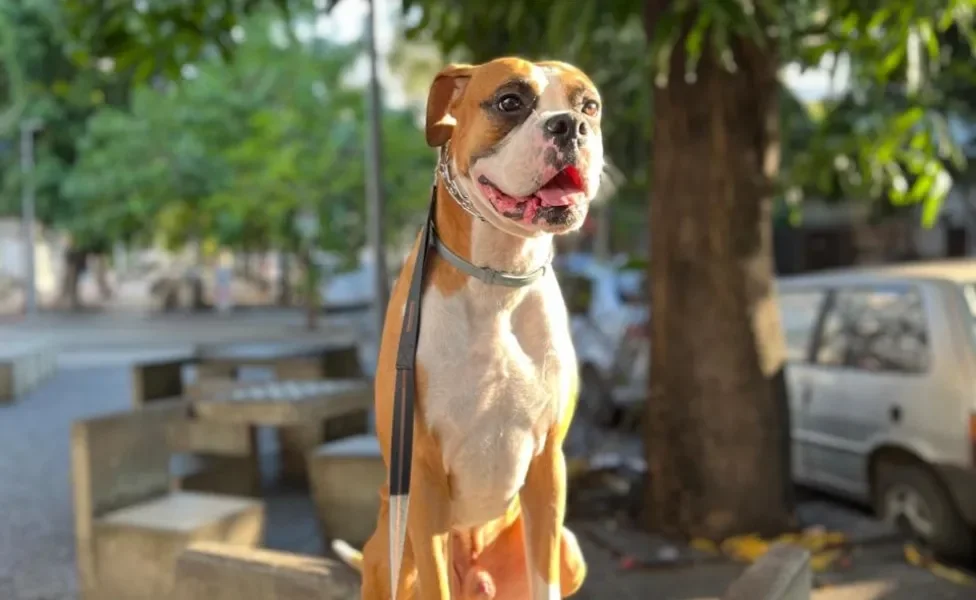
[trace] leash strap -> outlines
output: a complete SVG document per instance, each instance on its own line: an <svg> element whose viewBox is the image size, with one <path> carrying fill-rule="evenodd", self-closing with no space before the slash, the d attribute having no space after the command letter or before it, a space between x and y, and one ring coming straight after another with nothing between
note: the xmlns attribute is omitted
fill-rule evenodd
<svg viewBox="0 0 976 600"><path fill-rule="evenodd" d="M421 306L425 269L429 250L433 245L433 226L436 197L436 178L432 189L428 216L422 229L405 308L396 361L396 373L389 478L390 508L389 519L391 583L392 599L396 600L398 582L404 550L410 490L413 444L414 410L416 395L415 376L416 356L420 328Z"/></svg>

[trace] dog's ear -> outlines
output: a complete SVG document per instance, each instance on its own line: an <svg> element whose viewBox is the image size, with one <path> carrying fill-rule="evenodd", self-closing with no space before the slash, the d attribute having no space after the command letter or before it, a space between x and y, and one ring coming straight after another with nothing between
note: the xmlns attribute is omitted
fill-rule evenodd
<svg viewBox="0 0 976 600"><path fill-rule="evenodd" d="M452 64L447 66L438 73L431 86L428 97L426 112L426 141L430 147L441 147L451 138L456 122L450 111L463 94L474 67L466 64Z"/></svg>

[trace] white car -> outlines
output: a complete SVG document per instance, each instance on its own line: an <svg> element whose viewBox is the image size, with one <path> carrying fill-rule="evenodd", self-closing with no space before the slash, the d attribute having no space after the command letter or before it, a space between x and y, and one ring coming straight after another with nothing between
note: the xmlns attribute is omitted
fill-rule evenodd
<svg viewBox="0 0 976 600"><path fill-rule="evenodd" d="M788 352L787 380L790 398L794 480L874 506L881 517L899 525L944 555L968 561L976 556L976 295L976 260L919 263L826 272L779 279L778 294Z"/></svg>

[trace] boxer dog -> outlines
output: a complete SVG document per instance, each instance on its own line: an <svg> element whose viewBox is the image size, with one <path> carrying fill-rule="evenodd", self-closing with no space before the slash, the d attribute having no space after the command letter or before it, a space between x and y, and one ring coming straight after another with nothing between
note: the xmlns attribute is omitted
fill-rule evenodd
<svg viewBox="0 0 976 600"><path fill-rule="evenodd" d="M554 600L577 592L587 570L576 538L563 526L567 483L563 444L575 407L578 373L565 304L552 269L553 236L578 230L598 189L604 164L599 93L586 75L570 64L502 58L478 66L450 64L437 75L430 89L426 114L426 141L441 151L435 190L434 230L439 244L428 260L426 275L414 273L414 261L421 239L415 244L391 294L379 354L375 385L376 428L385 464L390 465L396 359L410 283L414 276L425 276L416 364L411 496L398 588L391 590L390 485L383 487L377 528L361 555L341 541L333 545L340 557L363 574L363 600L422 599Z"/></svg>

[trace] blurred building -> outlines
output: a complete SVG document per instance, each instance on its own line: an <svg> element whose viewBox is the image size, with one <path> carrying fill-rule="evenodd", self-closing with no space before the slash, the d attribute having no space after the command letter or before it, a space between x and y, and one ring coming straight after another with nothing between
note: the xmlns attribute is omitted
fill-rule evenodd
<svg viewBox="0 0 976 600"><path fill-rule="evenodd" d="M846 202L832 203L810 200L804 202L802 224L795 227L780 223L774 230L774 247L777 270L781 275L857 265L876 264L925 259L952 258L976 255L976 185L955 185L945 200L935 225L926 229L921 222L921 207L913 207L881 215L875 206L868 202Z"/></svg>

